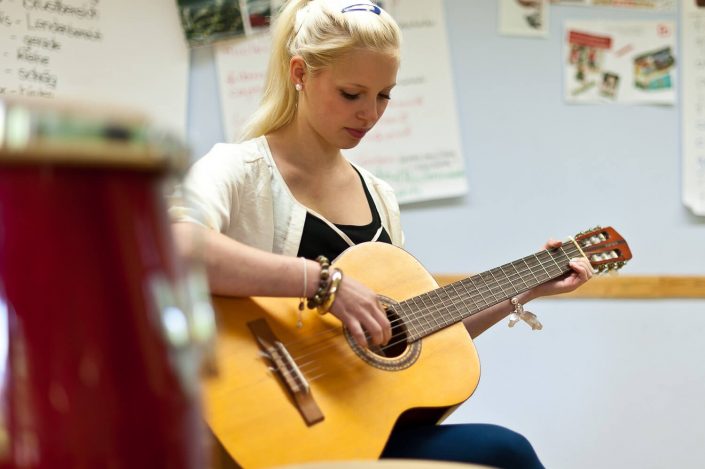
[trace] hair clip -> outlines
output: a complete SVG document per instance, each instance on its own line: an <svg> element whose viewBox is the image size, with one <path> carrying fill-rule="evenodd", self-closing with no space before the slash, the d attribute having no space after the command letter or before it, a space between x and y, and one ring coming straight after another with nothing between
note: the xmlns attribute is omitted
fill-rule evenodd
<svg viewBox="0 0 705 469"><path fill-rule="evenodd" d="M343 8L340 13L344 13L358 11L368 11L380 15L381 13L381 9L379 6L372 4L354 4Z"/></svg>

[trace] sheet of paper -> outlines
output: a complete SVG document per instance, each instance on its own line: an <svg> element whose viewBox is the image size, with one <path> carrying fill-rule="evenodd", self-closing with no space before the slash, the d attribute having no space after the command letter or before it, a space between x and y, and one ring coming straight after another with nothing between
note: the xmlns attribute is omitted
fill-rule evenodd
<svg viewBox="0 0 705 469"><path fill-rule="evenodd" d="M271 38L269 33L245 37L214 45L214 49L219 83L221 109L226 137L226 141L233 142L240 140L240 134L245 123L252 113L256 110L262 95L270 49Z"/></svg>
<svg viewBox="0 0 705 469"><path fill-rule="evenodd" d="M677 3L677 0L551 0L551 3L556 4L588 6L614 7L623 8L646 9L665 11L675 11Z"/></svg>
<svg viewBox="0 0 705 469"><path fill-rule="evenodd" d="M682 58L681 65L683 73L681 96L682 161L683 202L694 214L705 216L705 0L686 0L681 11L681 36Z"/></svg>
<svg viewBox="0 0 705 469"><path fill-rule="evenodd" d="M501 0L498 2L499 12L499 33L504 35L534 37L548 37L548 29L549 9L548 0Z"/></svg>
<svg viewBox="0 0 705 469"><path fill-rule="evenodd" d="M176 4L173 0L152 0L145 2L136 0L10 1L0 1L0 55L2 62L0 73L0 96L28 96L77 100L105 107L117 106L144 112L157 124L181 136L185 135L188 69L189 64L188 49L181 30Z"/></svg>
<svg viewBox="0 0 705 469"><path fill-rule="evenodd" d="M442 3L419 0L405 0L401 2L388 1L403 31L402 64L392 98L384 116L357 148L345 152L346 156L388 182L393 186L401 203L457 196L468 191L461 148ZM215 50L219 80L222 109L227 141L237 141L246 120L257 107L262 91L269 51L269 35L260 35L216 45Z"/></svg>

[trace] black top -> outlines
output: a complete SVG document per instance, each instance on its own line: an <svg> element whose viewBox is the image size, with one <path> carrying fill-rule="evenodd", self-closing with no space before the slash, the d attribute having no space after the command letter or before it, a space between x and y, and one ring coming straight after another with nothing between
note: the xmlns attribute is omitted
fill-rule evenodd
<svg viewBox="0 0 705 469"><path fill-rule="evenodd" d="M324 221L312 213L307 212L301 240L297 256L313 259L320 255L324 255L331 261L337 257L341 252L350 247L346 241ZM381 225L381 219L370 193L363 178L358 172L363 186L366 198L372 214L372 220L370 224L364 225L350 225L336 224L335 226L344 233L356 244L372 240ZM391 238L384 227L377 241L391 243Z"/></svg>

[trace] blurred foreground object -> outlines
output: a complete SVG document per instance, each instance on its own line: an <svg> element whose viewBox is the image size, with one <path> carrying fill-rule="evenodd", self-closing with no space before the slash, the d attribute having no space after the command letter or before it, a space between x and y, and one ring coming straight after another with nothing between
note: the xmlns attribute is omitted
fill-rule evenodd
<svg viewBox="0 0 705 469"><path fill-rule="evenodd" d="M181 142L154 131L144 117L131 112L52 101L0 100L0 467L25 468L142 468L206 468L206 432L201 416L198 368L203 350L213 335L213 315L200 277L176 258L163 197L164 185L184 171L188 154Z"/></svg>

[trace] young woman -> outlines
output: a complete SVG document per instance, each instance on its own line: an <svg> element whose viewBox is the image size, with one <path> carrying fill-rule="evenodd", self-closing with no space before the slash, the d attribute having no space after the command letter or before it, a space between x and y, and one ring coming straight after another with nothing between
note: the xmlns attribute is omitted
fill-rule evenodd
<svg viewBox="0 0 705 469"><path fill-rule="evenodd" d="M263 101L246 128L243 143L219 144L194 165L170 208L177 244L184 255L201 258L205 264L212 292L221 295L307 297L314 306L322 304L346 326L360 346L385 344L391 337L390 325L373 292L350 276L337 280L333 296L329 276L320 276L326 265L315 260L320 254L332 259L349 246L368 240L403 245L398 206L391 187L346 159L341 151L355 147L383 115L396 82L401 38L399 27L383 9L365 0L289 0L273 28L273 44ZM526 438L502 427L472 424L441 426L424 425L394 429L382 456L473 462L498 467L543 467ZM590 278L592 271L586 258L571 260L572 273L519 295L522 304L536 297L572 291ZM507 300L465 320L465 325L473 338L508 315L514 309ZM549 241L547 247L558 247L561 242Z"/></svg>

